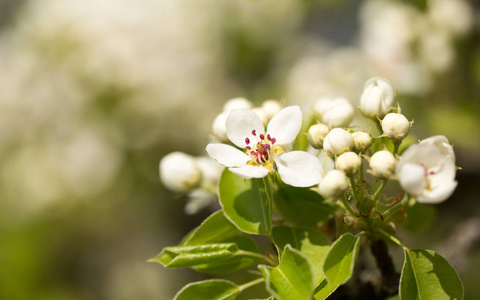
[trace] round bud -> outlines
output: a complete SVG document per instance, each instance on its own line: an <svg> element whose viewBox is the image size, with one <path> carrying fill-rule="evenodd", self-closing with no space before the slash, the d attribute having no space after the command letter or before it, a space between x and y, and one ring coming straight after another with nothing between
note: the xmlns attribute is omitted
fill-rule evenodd
<svg viewBox="0 0 480 300"><path fill-rule="evenodd" d="M330 170L322 180L319 185L319 189L320 193L324 198L329 199L336 199L342 196L343 193L347 190L349 186L348 181L346 175L342 171L336 170Z"/></svg>
<svg viewBox="0 0 480 300"><path fill-rule="evenodd" d="M268 126L267 125L270 119L268 115L263 109L264 108L259 107L255 107L251 109L259 118L264 126Z"/></svg>
<svg viewBox="0 0 480 300"><path fill-rule="evenodd" d="M313 111L321 117L321 121L330 127L346 127L350 124L354 117L354 109L350 102L347 99L339 97L334 99L326 98L320 99L316 101L313 107Z"/></svg>
<svg viewBox="0 0 480 300"><path fill-rule="evenodd" d="M325 151L332 155L339 155L345 152L350 151L353 146L353 139L350 133L340 128L333 128L328 134L325 138L323 143L323 147Z"/></svg>
<svg viewBox="0 0 480 300"><path fill-rule="evenodd" d="M367 133L358 131L351 134L353 139L354 145L354 151L359 152L363 152L367 150L371 145L372 143L372 139L370 135Z"/></svg>
<svg viewBox="0 0 480 300"><path fill-rule="evenodd" d="M182 152L172 152L161 159L159 166L160 179L165 186L171 190L177 192L186 192L191 190L199 184L202 178L201 172L196 163L194 158Z"/></svg>
<svg viewBox="0 0 480 300"><path fill-rule="evenodd" d="M243 97L237 97L229 100L224 104L223 109L224 112L229 112L233 110L240 109L250 109L254 106L253 105L249 100Z"/></svg>
<svg viewBox="0 0 480 300"><path fill-rule="evenodd" d="M360 108L363 114L367 117L373 117L371 118L379 117L381 118L387 114L390 110L394 100L394 91L387 80L380 78L376 77L372 78L366 82L360 101Z"/></svg>
<svg viewBox="0 0 480 300"><path fill-rule="evenodd" d="M324 124L318 123L320 124L315 124L310 127L307 133L307 136L309 144L318 149L322 147L323 146L323 142L325 138L329 132L329 128Z"/></svg>
<svg viewBox="0 0 480 300"><path fill-rule="evenodd" d="M404 115L396 113L388 113L383 119L381 123L382 129L385 136L395 141L403 140L407 135L410 129L410 123Z"/></svg>
<svg viewBox="0 0 480 300"><path fill-rule="evenodd" d="M213 133L216 138L220 141L224 142L228 142L229 140L226 133L226 121L228 117L229 113L230 112L222 112L215 118L213 123L212 126Z"/></svg>
<svg viewBox="0 0 480 300"><path fill-rule="evenodd" d="M382 150L373 154L370 160L370 167L374 176L378 178L388 178L394 173L396 162L396 160L393 154L387 150Z"/></svg>
<svg viewBox="0 0 480 300"><path fill-rule="evenodd" d="M263 102L261 107L267 115L268 117L268 119L270 119L282 109L282 106L280 102L276 100L270 99Z"/></svg>
<svg viewBox="0 0 480 300"><path fill-rule="evenodd" d="M336 162L336 169L343 171L345 174L349 176L354 174L358 171L360 167L362 162L360 156L353 152L346 152L337 157Z"/></svg>

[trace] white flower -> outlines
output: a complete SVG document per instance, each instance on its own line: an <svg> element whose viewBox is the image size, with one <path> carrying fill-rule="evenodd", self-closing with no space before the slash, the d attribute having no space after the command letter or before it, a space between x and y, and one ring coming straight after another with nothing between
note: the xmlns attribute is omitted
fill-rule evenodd
<svg viewBox="0 0 480 300"><path fill-rule="evenodd" d="M350 133L340 128L333 128L327 135L324 140L323 145L324 150L328 153L334 155L339 155L345 152L350 151L353 146L353 139Z"/></svg>
<svg viewBox="0 0 480 300"><path fill-rule="evenodd" d="M356 152L362 152L366 150L370 147L372 143L372 140L371 135L365 132L358 131L351 134L353 139L354 146L353 147Z"/></svg>
<svg viewBox="0 0 480 300"><path fill-rule="evenodd" d="M390 110L394 100L394 91L387 80L380 78L376 77L372 78L366 82L360 101L360 108L363 114L368 117L379 117L381 118L387 114Z"/></svg>
<svg viewBox="0 0 480 300"><path fill-rule="evenodd" d="M321 118L321 122L325 124L331 128L336 127L346 127L350 124L354 117L354 109L350 102L344 98L341 97L333 99L327 98L320 99L315 102L313 109Z"/></svg>
<svg viewBox="0 0 480 300"><path fill-rule="evenodd" d="M320 123L312 125L309 129L308 128L307 137L309 144L318 149L322 147L323 146L323 142L325 138L329 132L329 128L324 124Z"/></svg>
<svg viewBox="0 0 480 300"><path fill-rule="evenodd" d="M456 168L451 156L444 154L436 144L425 143L413 145L406 150L401 157L397 166L396 171L400 184L404 190L416 197L418 202L423 203L438 203L446 200L453 192L457 185L455 178Z"/></svg>
<svg viewBox="0 0 480 300"><path fill-rule="evenodd" d="M184 192L189 191L196 187L200 182L202 178L201 172L194 158L182 152L172 152L161 159L159 166L160 179L166 187L176 192Z"/></svg>
<svg viewBox="0 0 480 300"><path fill-rule="evenodd" d="M383 135L395 141L403 140L408 134L410 129L411 124L404 115L396 113L390 113L385 116L381 122L382 132L383 130Z"/></svg>
<svg viewBox="0 0 480 300"><path fill-rule="evenodd" d="M256 114L250 110L234 110L229 114L226 124L226 131L230 141L238 147L245 149L247 153L229 145L212 143L207 145L206 149L209 155L223 165L228 167L230 171L244 178L262 178L276 169L284 182L292 186L303 187L311 186L320 182L322 169L320 161L314 156L306 152L300 151L285 152L284 146L291 144L295 139L302 125L302 114L298 106L290 106L283 109L272 118L267 127L267 132Z"/></svg>
<svg viewBox="0 0 480 300"><path fill-rule="evenodd" d="M348 188L348 181L346 175L342 171L336 170L330 170L326 175L320 183L319 186L319 191L321 195L325 198L330 199L335 199L340 197Z"/></svg>
<svg viewBox="0 0 480 300"><path fill-rule="evenodd" d="M360 156L353 152L346 152L337 157L335 164L336 165L336 169L343 171L347 175L352 175L356 173L359 169L361 165L361 160Z"/></svg>
<svg viewBox="0 0 480 300"><path fill-rule="evenodd" d="M240 109L250 109L254 106L253 105L249 100L243 97L237 97L229 100L224 104L223 108L223 112L229 112L233 110Z"/></svg>
<svg viewBox="0 0 480 300"><path fill-rule="evenodd" d="M393 154L386 150L381 150L374 153L370 159L370 167L374 176L380 178L389 178L393 173L395 169L396 160Z"/></svg>

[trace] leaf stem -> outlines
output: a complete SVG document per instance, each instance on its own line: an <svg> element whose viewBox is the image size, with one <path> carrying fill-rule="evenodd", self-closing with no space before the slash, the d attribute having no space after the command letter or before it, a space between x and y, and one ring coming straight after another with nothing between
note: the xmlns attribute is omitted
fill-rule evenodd
<svg viewBox="0 0 480 300"><path fill-rule="evenodd" d="M357 216L357 214L350 205L347 200L345 196L342 196L341 199L342 203L345 207L349 213L355 216Z"/></svg>
<svg viewBox="0 0 480 300"><path fill-rule="evenodd" d="M388 179L382 179L382 180L379 186L375 192L372 198L373 202L376 203L381 193L385 187L388 181Z"/></svg>
<svg viewBox="0 0 480 300"><path fill-rule="evenodd" d="M376 232L382 236L383 237L397 245L407 250L409 249L399 240L395 237L381 228L376 228Z"/></svg>
<svg viewBox="0 0 480 300"><path fill-rule="evenodd" d="M260 259L268 263L273 266L276 266L277 264L276 262L267 256L258 253L242 250L238 250L237 254L238 253L242 255L249 256L251 257Z"/></svg>
<svg viewBox="0 0 480 300"><path fill-rule="evenodd" d="M360 199L356 189L356 186L354 176L350 176L349 178L354 198L357 203L360 203Z"/></svg>
<svg viewBox="0 0 480 300"><path fill-rule="evenodd" d="M409 199L408 195L405 195L403 199L390 208L382 214L384 218L384 222L389 222L392 218L396 216L399 210L405 206Z"/></svg>
<svg viewBox="0 0 480 300"><path fill-rule="evenodd" d="M257 279L244 284L240 286L239 287L240 292L251 287L260 283L264 282L264 278L262 277Z"/></svg>

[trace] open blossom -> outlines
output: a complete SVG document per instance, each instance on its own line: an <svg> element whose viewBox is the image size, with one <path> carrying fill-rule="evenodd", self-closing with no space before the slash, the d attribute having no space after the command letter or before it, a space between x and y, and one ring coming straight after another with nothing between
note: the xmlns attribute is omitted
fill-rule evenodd
<svg viewBox="0 0 480 300"><path fill-rule="evenodd" d="M453 192L457 185L455 178L456 168L454 160L448 152L450 148L439 142L445 137L436 137L425 140L419 144L413 145L404 152L399 161L396 170L400 183L403 189L416 197L418 202L423 203L438 203L446 200Z"/></svg>
<svg viewBox="0 0 480 300"><path fill-rule="evenodd" d="M292 186L303 187L311 186L319 183L321 179L322 166L318 158L306 152L300 151L285 152L285 147L293 142L301 128L302 120L302 114L298 106L290 106L283 109L274 116L268 124L266 133L260 118L252 111L247 109L233 110L227 118L226 127L227 136L234 145L245 150L245 152L229 145L214 143L208 144L206 148L209 155L222 165L228 167L230 171L244 178L261 178L277 170L284 182Z"/></svg>

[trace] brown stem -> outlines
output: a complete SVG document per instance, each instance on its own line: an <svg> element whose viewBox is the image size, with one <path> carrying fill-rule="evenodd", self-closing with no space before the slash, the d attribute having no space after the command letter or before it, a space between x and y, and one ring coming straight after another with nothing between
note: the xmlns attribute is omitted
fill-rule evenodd
<svg viewBox="0 0 480 300"><path fill-rule="evenodd" d="M371 241L370 245L370 249L374 257L381 274L381 284L380 295L381 299L385 299L392 296L398 294L398 290L400 275L399 273L395 271L395 267L393 261L388 252L388 246L383 240L379 239L380 240Z"/></svg>

